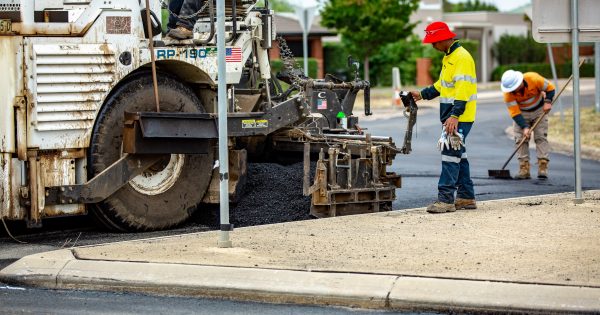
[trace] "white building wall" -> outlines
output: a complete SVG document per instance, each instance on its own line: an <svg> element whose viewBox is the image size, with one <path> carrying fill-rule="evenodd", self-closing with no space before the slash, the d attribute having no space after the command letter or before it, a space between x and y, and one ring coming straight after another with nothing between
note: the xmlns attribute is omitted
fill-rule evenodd
<svg viewBox="0 0 600 315"><path fill-rule="evenodd" d="M494 25L493 30L494 42L498 41L502 35L507 34L515 36L526 36L528 33L528 29L526 25Z"/></svg>

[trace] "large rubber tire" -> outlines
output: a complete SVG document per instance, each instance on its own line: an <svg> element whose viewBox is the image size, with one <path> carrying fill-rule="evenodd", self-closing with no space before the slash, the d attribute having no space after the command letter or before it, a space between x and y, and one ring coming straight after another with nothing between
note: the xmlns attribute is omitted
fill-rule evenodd
<svg viewBox="0 0 600 315"><path fill-rule="evenodd" d="M154 170L138 176L102 202L91 208L92 214L104 225L111 229L121 231L144 231L166 229L181 223L191 216L203 198L211 179L214 155L211 144L210 153L201 155L166 155L162 165L158 165ZM91 141L89 159L89 171L91 176L98 174L122 156L122 136L124 112L156 111L151 74L147 71L135 75L125 83L117 87L109 97L100 112L94 127ZM205 112L204 108L198 98L189 87L175 77L165 73L159 73L158 81L161 112ZM152 181L152 176L163 177L163 181L156 185L143 186ZM164 168L168 160L173 169ZM138 183L143 183L140 189Z"/></svg>

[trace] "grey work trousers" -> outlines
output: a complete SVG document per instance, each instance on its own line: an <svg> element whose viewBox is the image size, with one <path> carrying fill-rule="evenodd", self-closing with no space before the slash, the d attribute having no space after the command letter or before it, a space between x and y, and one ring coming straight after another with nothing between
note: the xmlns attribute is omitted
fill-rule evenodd
<svg viewBox="0 0 600 315"><path fill-rule="evenodd" d="M529 142L532 137L536 145L537 158L548 160L550 148L547 138L548 130L548 116L545 116L535 129L533 131L533 136L522 145L518 152L518 157L519 161L529 161ZM534 111L528 112L523 110L522 114L525 120L530 127L530 129L538 118L544 114L543 107L542 105L541 107ZM513 122L514 133L515 137L515 146L518 145L523 137L523 129Z"/></svg>

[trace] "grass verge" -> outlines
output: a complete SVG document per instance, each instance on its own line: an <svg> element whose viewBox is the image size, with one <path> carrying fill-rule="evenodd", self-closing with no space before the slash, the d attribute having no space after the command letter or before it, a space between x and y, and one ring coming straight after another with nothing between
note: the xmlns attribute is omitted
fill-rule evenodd
<svg viewBox="0 0 600 315"><path fill-rule="evenodd" d="M581 141L582 146L586 146L598 149L600 149L600 113L596 113L593 107L581 109L580 117L581 117L580 129ZM556 112L550 115L549 128L549 140L564 143L574 143L573 124L573 112L569 110L564 112L564 121L561 123L560 114Z"/></svg>

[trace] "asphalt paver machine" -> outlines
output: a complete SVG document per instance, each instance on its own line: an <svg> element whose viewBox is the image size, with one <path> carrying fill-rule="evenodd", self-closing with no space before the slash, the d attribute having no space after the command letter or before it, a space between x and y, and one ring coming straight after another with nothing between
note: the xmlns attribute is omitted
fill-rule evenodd
<svg viewBox="0 0 600 315"><path fill-rule="evenodd" d="M105 226L119 231L137 231L165 229L183 222L194 213L219 200L217 134L217 54L215 32L215 4L210 0L195 16L194 39L165 44L157 14L161 9L160 1L151 1L151 31L147 31L144 1L132 0L0 0L0 64L4 70L0 82L0 180L2 184L0 216L3 220L24 220L32 227L40 226L43 218L91 213ZM257 7L254 0L226 0L226 58L228 102L229 189L230 201L242 198L248 160L276 161L294 159L304 162L304 194L311 197L311 215L322 217L389 210L401 177L387 171L397 153L409 153L411 148L397 148L391 138L372 136L360 128L352 107L360 90L365 94L365 114L370 115L369 83L357 77L347 83L330 75L322 79L308 78L295 68L293 59L286 56L287 47L275 38L272 10ZM269 50L275 44L282 46L285 68L278 76L285 90L271 72ZM155 104L151 59L156 59L158 108Z"/></svg>

